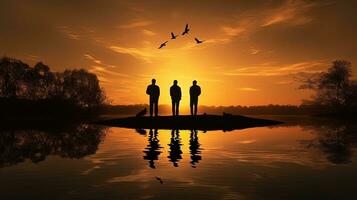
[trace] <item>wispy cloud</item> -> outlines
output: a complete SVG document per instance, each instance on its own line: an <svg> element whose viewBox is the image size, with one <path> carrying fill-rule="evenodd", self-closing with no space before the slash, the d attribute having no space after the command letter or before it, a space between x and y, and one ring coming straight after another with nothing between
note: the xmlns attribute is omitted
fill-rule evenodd
<svg viewBox="0 0 357 200"><path fill-rule="evenodd" d="M135 58L142 60L148 63L152 63L155 59L171 58L174 57L179 50L188 50L197 45L192 42L188 44L178 48L166 47L162 49L158 49L159 45L158 43L155 47L151 42L147 41L144 41L142 46L136 47L126 47L119 45L113 45L106 47L117 53L124 54L126 54L134 57Z"/></svg>
<svg viewBox="0 0 357 200"><path fill-rule="evenodd" d="M268 11L268 16L264 19L262 24L260 25L264 27L269 26L280 23L288 23L294 25L302 25L310 22L313 18L305 14L312 8L318 5L316 2L309 1L295 0L287 0L283 5L270 11Z"/></svg>
<svg viewBox="0 0 357 200"><path fill-rule="evenodd" d="M230 36L235 36L239 35L245 31L247 31L245 30L247 29L242 26L234 27L226 26L222 26L222 28L221 28L225 35Z"/></svg>
<svg viewBox="0 0 357 200"><path fill-rule="evenodd" d="M113 70L111 70L101 66L97 66L93 65L89 71L97 74L103 74L115 76L125 77L129 77L128 76L127 74L119 73Z"/></svg>
<svg viewBox="0 0 357 200"><path fill-rule="evenodd" d="M248 67L238 68L230 72L226 72L222 74L229 76L277 76L286 75L297 74L302 72L315 73L320 72L329 65L328 64L327 62L317 61L311 61L309 62L304 62L296 63L288 65L280 66L272 65L268 65L268 66L264 64L258 66L252 67Z"/></svg>
<svg viewBox="0 0 357 200"><path fill-rule="evenodd" d="M99 59L94 56L87 53L88 54L84 54L84 57L99 65L109 68L117 68L117 66L112 65L104 63L103 61Z"/></svg>
<svg viewBox="0 0 357 200"><path fill-rule="evenodd" d="M58 26L57 29L67 37L67 38L75 40L80 40L81 37L80 34L71 29L70 27L66 26Z"/></svg>
<svg viewBox="0 0 357 200"><path fill-rule="evenodd" d="M88 54L84 54L85 57L90 60L97 64L102 64L101 60L97 59L92 56Z"/></svg>
<svg viewBox="0 0 357 200"><path fill-rule="evenodd" d="M238 141L239 144L251 144L256 142L256 140L241 140L243 141Z"/></svg>
<svg viewBox="0 0 357 200"><path fill-rule="evenodd" d="M152 36L156 35L156 33L150 30L144 29L143 28L142 33L147 36Z"/></svg>
<svg viewBox="0 0 357 200"><path fill-rule="evenodd" d="M97 75L99 80L103 82L107 83L111 82L109 78L110 77L129 77L129 75L128 74L120 73L115 70L116 66L104 64L103 61L100 60L89 54L84 54L84 57L90 60L95 63L95 64L90 67L89 71Z"/></svg>
<svg viewBox="0 0 357 200"><path fill-rule="evenodd" d="M233 23L224 25L220 27L221 31L221 38L225 39L220 41L215 41L215 43L221 43L230 42L235 37L246 36L263 28L266 28L276 24L295 25L303 25L313 21L313 17L307 14L310 10L318 6L326 5L326 3L298 0L285 0L281 5L272 7L273 6L253 10L249 10L237 16L231 16L239 23Z"/></svg>
<svg viewBox="0 0 357 200"><path fill-rule="evenodd" d="M128 24L120 25L119 28L125 29L129 29L141 27L145 27L153 24L156 22L149 20L142 20L138 21L134 21Z"/></svg>
<svg viewBox="0 0 357 200"><path fill-rule="evenodd" d="M248 87L240 87L242 88L237 88L241 91L254 92L259 90L259 89Z"/></svg>
<svg viewBox="0 0 357 200"><path fill-rule="evenodd" d="M262 50L258 49L256 49L252 48L251 50L250 48L250 54L253 55L259 54Z"/></svg>
<svg viewBox="0 0 357 200"><path fill-rule="evenodd" d="M128 47L114 46L110 46L109 49L113 50L113 51L118 53L130 55L136 58L141 59L147 62L151 63L153 58L155 57L155 54L153 53L153 49L147 48L134 48Z"/></svg>
<svg viewBox="0 0 357 200"><path fill-rule="evenodd" d="M251 22L250 18L247 19L240 19L240 21L238 24L222 25L223 26L219 27L220 31L221 31L219 35L213 38L207 40L206 43L221 44L223 44L231 42L234 37L241 36L252 30L252 27L250 27L255 25Z"/></svg>
<svg viewBox="0 0 357 200"><path fill-rule="evenodd" d="M285 81L279 81L274 83L278 85L284 85L291 84L294 82L291 80L287 80Z"/></svg>
<svg viewBox="0 0 357 200"><path fill-rule="evenodd" d="M84 39L88 40L92 40L96 41L96 35L95 37L96 32L92 29L88 27L84 26L76 27L75 28L70 26L64 25L62 26L57 26L56 29L67 38L69 39L76 40L84 40Z"/></svg>

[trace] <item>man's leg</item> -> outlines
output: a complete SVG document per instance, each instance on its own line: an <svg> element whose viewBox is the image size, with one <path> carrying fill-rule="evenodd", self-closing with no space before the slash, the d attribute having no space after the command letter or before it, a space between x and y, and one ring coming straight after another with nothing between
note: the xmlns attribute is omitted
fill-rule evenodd
<svg viewBox="0 0 357 200"><path fill-rule="evenodd" d="M155 116L158 116L158 99L155 103Z"/></svg>
<svg viewBox="0 0 357 200"><path fill-rule="evenodd" d="M153 108L154 104L153 100L150 99L150 117L154 116L153 115Z"/></svg>
<svg viewBox="0 0 357 200"><path fill-rule="evenodd" d="M194 104L194 114L196 117L197 113L197 104Z"/></svg>
<svg viewBox="0 0 357 200"><path fill-rule="evenodd" d="M175 102L176 101L172 100L172 115L175 116Z"/></svg>
<svg viewBox="0 0 357 200"><path fill-rule="evenodd" d="M192 116L193 114L193 100L191 98L190 103L190 110Z"/></svg>
<svg viewBox="0 0 357 200"><path fill-rule="evenodd" d="M180 101L177 101L176 104L176 115L179 116L179 107Z"/></svg>
<svg viewBox="0 0 357 200"><path fill-rule="evenodd" d="M195 99L194 106L194 115L197 115L197 109L198 103L198 99Z"/></svg>

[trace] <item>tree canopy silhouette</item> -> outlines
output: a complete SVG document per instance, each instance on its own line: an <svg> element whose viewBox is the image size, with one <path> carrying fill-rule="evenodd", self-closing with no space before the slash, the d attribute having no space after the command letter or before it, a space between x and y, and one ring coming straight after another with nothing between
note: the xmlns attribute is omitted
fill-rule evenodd
<svg viewBox="0 0 357 200"><path fill-rule="evenodd" d="M89 108L99 106L104 104L106 100L106 96L100 86L97 76L83 69L66 70L63 72L52 72L49 67L41 62L37 63L34 67L31 67L27 64L19 60L3 57L0 61L0 97L15 99L39 100L48 99L52 99L67 100L83 108Z"/></svg>
<svg viewBox="0 0 357 200"><path fill-rule="evenodd" d="M310 77L304 79L302 84L299 88L306 89L312 89L316 91L316 95L314 99L310 102L315 105L324 106L331 108L333 112L350 111L356 111L357 105L357 83L355 80L351 80L352 71L350 62L343 60L337 60L332 62L332 66L325 72L320 73Z"/></svg>

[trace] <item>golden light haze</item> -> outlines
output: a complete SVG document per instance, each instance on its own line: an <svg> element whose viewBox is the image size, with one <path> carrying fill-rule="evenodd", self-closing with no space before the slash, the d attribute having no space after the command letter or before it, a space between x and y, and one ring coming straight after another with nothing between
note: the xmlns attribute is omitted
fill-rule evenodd
<svg viewBox="0 0 357 200"><path fill-rule="evenodd" d="M161 89L160 104L170 104L169 88L176 78L183 93L182 104L187 105L189 100L188 92L193 80L197 80L202 89L202 95L198 103L206 105L252 105L275 104L300 104L302 99L310 98L311 92L297 89L299 84L295 77L302 73L315 73L327 69L334 59L346 59L356 64L357 41L355 37L357 31L356 12L356 1L311 1L295 0L261 1L210 0L204 1L67 1L3 0L0 4L0 54L21 59L32 64L38 61L42 61L58 72L68 68L84 68L97 74L107 94L114 104L130 104L147 103L148 98L144 91L154 77ZM191 29L188 35L181 35L187 22ZM176 40L170 40L170 31L180 35ZM202 44L196 46L194 37L206 41ZM168 40L167 46L159 50L159 45ZM353 66L354 76L357 70Z"/></svg>

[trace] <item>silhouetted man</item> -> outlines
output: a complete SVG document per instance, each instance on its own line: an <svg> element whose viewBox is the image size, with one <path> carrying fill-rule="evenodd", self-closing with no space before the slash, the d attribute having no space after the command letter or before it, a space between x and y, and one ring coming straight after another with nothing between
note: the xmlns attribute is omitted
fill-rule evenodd
<svg viewBox="0 0 357 200"><path fill-rule="evenodd" d="M146 94L148 94L150 97L150 115L152 118L153 114L153 109L155 112L155 116L158 116L158 101L160 94L160 88L156 85L156 80L154 79L152 79L152 84L147 87Z"/></svg>
<svg viewBox="0 0 357 200"><path fill-rule="evenodd" d="M172 101L172 112L173 116L178 116L179 114L179 103L181 99L182 94L181 93L181 89L178 85L177 86L178 82L177 80L174 80L173 84L170 88L170 94Z"/></svg>
<svg viewBox="0 0 357 200"><path fill-rule="evenodd" d="M197 81L195 80L194 79L193 84L190 88L190 105L191 115L197 115L198 96L201 94L201 88L197 85Z"/></svg>

